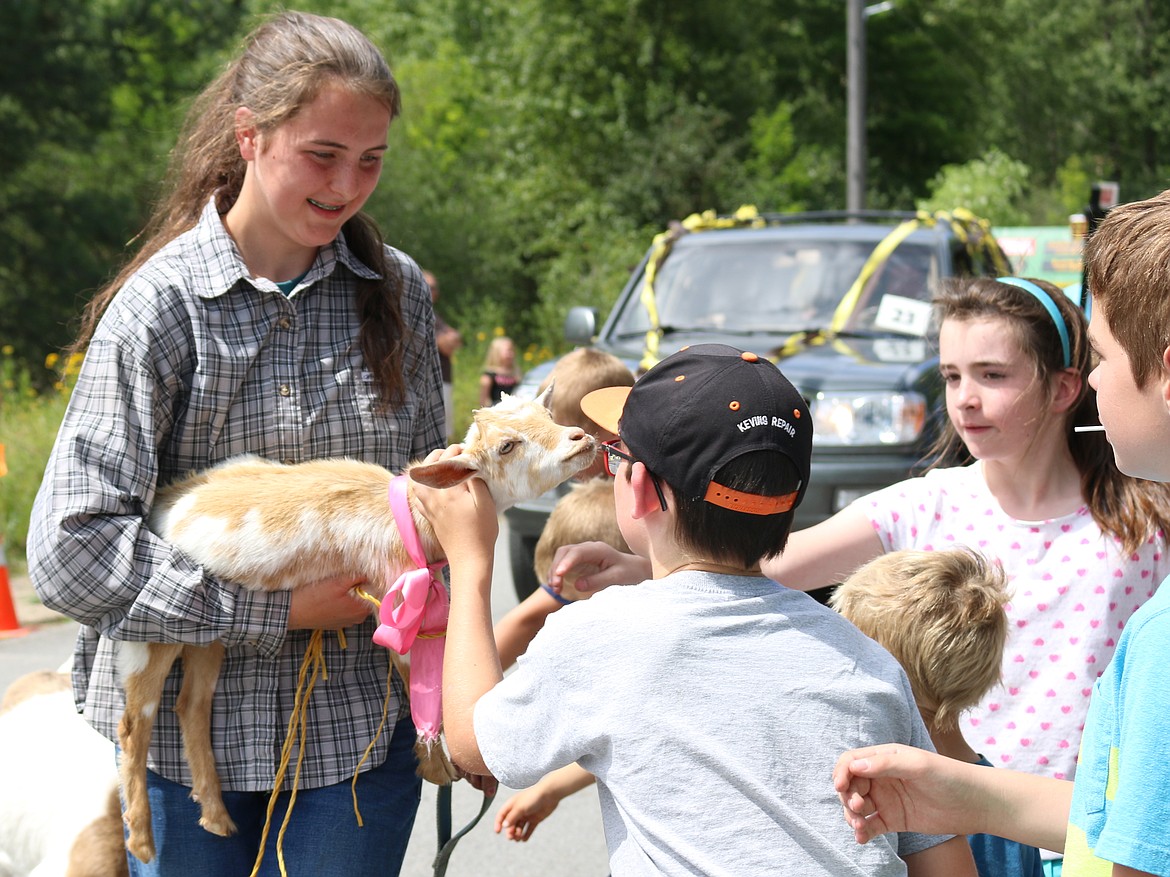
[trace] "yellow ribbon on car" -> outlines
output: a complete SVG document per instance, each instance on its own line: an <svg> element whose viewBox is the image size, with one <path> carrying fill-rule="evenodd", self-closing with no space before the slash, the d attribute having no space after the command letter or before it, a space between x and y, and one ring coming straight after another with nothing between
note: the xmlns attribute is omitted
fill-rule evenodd
<svg viewBox="0 0 1170 877"><path fill-rule="evenodd" d="M656 301L655 282L658 270L675 243L683 234L713 229L751 226L761 227L767 224L753 205L742 205L732 216L719 216L713 209L693 214L654 237L644 274L641 296L641 302L646 311L650 325L646 335L644 353L639 365L642 372L654 366L660 359L659 351L662 334Z"/></svg>
<svg viewBox="0 0 1170 877"><path fill-rule="evenodd" d="M997 276L1010 274L1011 270L1000 249L995 245L989 222L961 207L950 211L918 211L915 217L899 224L874 248L854 281L839 303L824 335L810 340L804 332L788 338L778 351L778 360L791 355L804 345L823 343L842 331L854 312L867 283L901 243L918 228L934 226L945 221L972 257L980 252L995 265ZM713 210L692 214L654 237L645 270L640 300L647 313L650 328L646 334L644 352L639 366L644 372L660 361L661 324L657 306L655 285L658 271L676 242L683 234L714 229L742 227L762 227L769 224L753 205L743 205L732 216L720 216Z"/></svg>
<svg viewBox="0 0 1170 877"><path fill-rule="evenodd" d="M911 233L921 227L933 227L940 222L946 222L955 236L973 257L980 250L984 251L987 258L995 264L997 275L1011 272L999 248L993 245L994 240L989 222L976 216L965 208L957 208L952 211L936 211L933 215L920 210L915 218L902 223L883 239L870 255L858 276L837 307L827 332L832 335L842 331L855 310L862 291L875 272Z"/></svg>
<svg viewBox="0 0 1170 877"><path fill-rule="evenodd" d="M857 277L836 308L828 330L830 335L840 332L853 314L862 291L879 266L885 262L897 247L913 232L923 224L933 224L928 214L920 214L917 218L905 221L894 228L874 249L867 259Z"/></svg>

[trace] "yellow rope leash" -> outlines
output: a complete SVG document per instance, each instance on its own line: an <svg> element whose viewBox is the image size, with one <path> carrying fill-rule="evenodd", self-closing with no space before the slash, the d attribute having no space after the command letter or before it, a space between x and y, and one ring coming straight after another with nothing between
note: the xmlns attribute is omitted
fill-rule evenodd
<svg viewBox="0 0 1170 877"><path fill-rule="evenodd" d="M299 670L297 688L272 792L269 800L257 858L250 877L257 877L263 858L277 798L283 783L291 757L292 745L299 731L300 743L294 775L293 789L277 840L278 863L282 877L287 877L283 854L283 837L291 815L303 758L306 729L305 716L308 699L319 675L326 676L322 649L323 631L314 630Z"/></svg>
<svg viewBox="0 0 1170 877"><path fill-rule="evenodd" d="M309 699L318 678L327 679L328 675L323 652L323 630L314 630L299 669L297 687L272 791L269 800L257 857L250 877L257 877L264 855L276 802L289 767L294 739L297 743L298 750L290 797L277 837L276 845L280 875L287 877L283 843L297 795L307 736L307 714ZM366 749L355 770L351 786L355 814L359 827L364 827L357 800L356 783L362 767L383 733L392 692L393 661L389 664L386 695L383 702L382 717L375 736ZM337 630L339 645L343 650L347 648L347 639L343 630ZM364 598L380 605L377 600L360 589L354 589Z"/></svg>
<svg viewBox="0 0 1170 877"><path fill-rule="evenodd" d="M366 761L382 734L385 727L392 688L392 680L394 669L394 664L392 660L388 663L387 684L387 694L384 699L381 720L374 738L367 747L358 763L351 781L351 791L355 815L359 827L364 827L364 822L359 809L356 787L361 767Z"/></svg>

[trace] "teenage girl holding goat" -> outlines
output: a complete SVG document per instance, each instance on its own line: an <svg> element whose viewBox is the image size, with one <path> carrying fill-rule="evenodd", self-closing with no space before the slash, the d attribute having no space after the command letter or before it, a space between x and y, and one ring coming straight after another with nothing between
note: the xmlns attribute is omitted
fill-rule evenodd
<svg viewBox="0 0 1170 877"><path fill-rule="evenodd" d="M145 521L161 485L245 453L283 462L345 456L397 470L443 444L443 403L429 291L415 262L384 243L374 223L360 211L379 180L389 124L399 111L399 90L381 54L363 34L339 20L287 11L267 20L193 106L173 159L172 187L149 223L141 248L88 308L78 347L88 350L31 518L28 572L44 603L82 623L72 668L76 701L92 726L112 740L124 705L116 665L118 641L205 644L219 640L226 648L211 717L211 739L228 809L239 832L224 839L201 829L175 711L181 672L170 673L157 708L148 785L153 814L154 849L130 860L131 874L248 874L258 856L279 753L296 696L299 668L314 630L346 630L345 649L336 635L324 636L325 678L318 679L308 706L296 803L282 848L300 874L398 873L421 796L413 748L416 734L399 680L394 679L387 724L355 784L365 828L357 825L350 781L382 719L389 674L388 652L370 641L376 626L369 604L354 595L355 576L335 578L293 591L248 590L208 574L147 529ZM276 801L276 826L290 804L287 791ZM276 873L278 856L269 848L262 873Z"/></svg>

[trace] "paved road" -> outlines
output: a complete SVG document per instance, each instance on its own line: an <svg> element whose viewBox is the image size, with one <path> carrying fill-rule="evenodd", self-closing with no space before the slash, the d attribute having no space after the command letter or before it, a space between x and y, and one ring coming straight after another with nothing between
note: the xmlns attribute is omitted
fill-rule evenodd
<svg viewBox="0 0 1170 877"><path fill-rule="evenodd" d="M605 877L609 872L596 792L591 787L567 799L525 845L509 842L491 831L495 812L511 793L502 788L491 808L477 827L460 841L449 863L448 877L534 877L554 874L558 877ZM70 658L76 626L31 603L25 583L12 582L20 623L29 627L29 633L18 637L0 636L0 692L13 680L31 670L56 668ZM423 798L401 877L431 877L433 860L437 850L435 820L437 787L424 783ZM506 557L507 525L501 518L501 537L497 550L492 607L497 618L516 604ZM478 810L483 797L464 782L453 786L453 821L456 831L470 820Z"/></svg>

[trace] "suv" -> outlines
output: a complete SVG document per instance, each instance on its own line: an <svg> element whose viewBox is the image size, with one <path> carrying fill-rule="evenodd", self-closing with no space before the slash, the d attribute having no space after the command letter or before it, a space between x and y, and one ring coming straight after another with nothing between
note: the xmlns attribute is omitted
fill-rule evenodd
<svg viewBox="0 0 1170 877"><path fill-rule="evenodd" d="M763 215L743 207L735 216L695 215L658 236L621 293L599 333L593 308L573 307L566 320L566 339L613 353L639 372L688 343L723 342L775 360L808 402L815 426L811 482L795 518L796 529L824 520L856 498L904 478L922 461L945 415L929 301L939 282L949 276L1008 275L1008 262L986 223L967 213L828 212ZM547 516L563 488L508 510L510 562L518 597L523 600L537 585L532 568L533 552ZM529 371L520 392L533 392L554 362Z"/></svg>

